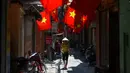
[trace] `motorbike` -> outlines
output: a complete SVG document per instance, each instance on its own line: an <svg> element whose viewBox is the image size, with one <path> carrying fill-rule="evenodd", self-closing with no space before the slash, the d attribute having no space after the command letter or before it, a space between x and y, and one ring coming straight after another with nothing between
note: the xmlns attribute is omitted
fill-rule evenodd
<svg viewBox="0 0 130 73"><path fill-rule="evenodd" d="M84 45L85 44L80 44L80 51L81 55L85 56L84 55L86 49Z"/></svg>
<svg viewBox="0 0 130 73"><path fill-rule="evenodd" d="M94 45L90 45L90 48L89 46L87 50L86 48L85 54L85 58L88 63L89 66L92 66L96 64L96 59L95 46Z"/></svg>
<svg viewBox="0 0 130 73"><path fill-rule="evenodd" d="M18 57L15 59L17 67L17 72L15 73L23 73L27 72L27 69L28 65L27 67L28 61L26 58L22 57Z"/></svg>
<svg viewBox="0 0 130 73"><path fill-rule="evenodd" d="M44 66L44 63L43 63L41 58L39 54L37 53L33 53L35 54L32 54L29 58L21 57L16 58L17 72L15 73L44 73L42 72L46 73L46 70Z"/></svg>

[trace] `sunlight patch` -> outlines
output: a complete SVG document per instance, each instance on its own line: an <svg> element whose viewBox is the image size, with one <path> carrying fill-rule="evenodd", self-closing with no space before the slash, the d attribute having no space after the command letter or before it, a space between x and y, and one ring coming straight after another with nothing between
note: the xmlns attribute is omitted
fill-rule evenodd
<svg viewBox="0 0 130 73"><path fill-rule="evenodd" d="M71 68L66 69L69 71L73 71L73 69Z"/></svg>

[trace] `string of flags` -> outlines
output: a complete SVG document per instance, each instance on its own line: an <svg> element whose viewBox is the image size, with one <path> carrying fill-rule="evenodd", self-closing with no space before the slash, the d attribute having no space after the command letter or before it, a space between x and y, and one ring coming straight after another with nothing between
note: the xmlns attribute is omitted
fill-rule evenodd
<svg viewBox="0 0 130 73"><path fill-rule="evenodd" d="M52 15L53 20L60 23L61 22L58 18L58 7L60 7L65 6L64 11L64 17L62 21L70 28L73 32L80 33L80 32L84 27L86 24L87 28L89 26L88 21L94 19L94 11L95 11L97 6L99 5L100 1L101 0L90 0L92 1L88 0L70 0L72 1L68 0L40 0L41 3L44 8L44 11L40 12L40 14L42 17L42 19L40 20L36 20L37 24L38 24L38 28L41 30L48 30L52 28L51 23L50 15L51 17ZM89 6L85 4L89 4L87 3L88 1L90 6Z"/></svg>

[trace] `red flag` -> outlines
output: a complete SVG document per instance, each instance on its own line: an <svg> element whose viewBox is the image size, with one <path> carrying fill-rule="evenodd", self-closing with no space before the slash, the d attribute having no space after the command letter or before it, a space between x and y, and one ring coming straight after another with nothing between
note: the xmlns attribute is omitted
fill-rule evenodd
<svg viewBox="0 0 130 73"><path fill-rule="evenodd" d="M85 23L82 25L86 25L86 28L88 28L91 22L95 20L96 18L96 14L93 10L91 13L87 14L87 16L83 18L86 18L86 21L82 23Z"/></svg>
<svg viewBox="0 0 130 73"><path fill-rule="evenodd" d="M88 16L87 15L83 15L81 19L83 25L84 27L84 25L88 18L87 19Z"/></svg>
<svg viewBox="0 0 130 73"><path fill-rule="evenodd" d="M96 15L94 11L92 12L87 15L83 15L82 18L82 23L81 21L83 28L85 24L87 29L88 28L91 22L96 19Z"/></svg>
<svg viewBox="0 0 130 73"><path fill-rule="evenodd" d="M54 21L58 22L58 12L56 8L51 14L54 20Z"/></svg>
<svg viewBox="0 0 130 73"><path fill-rule="evenodd" d="M69 27L74 28L75 14L76 16L75 10L72 8L68 7L68 11L67 9L65 16L64 21Z"/></svg>
<svg viewBox="0 0 130 73"><path fill-rule="evenodd" d="M41 3L46 10L50 12L59 7L60 6L62 6L62 0L40 0Z"/></svg>
<svg viewBox="0 0 130 73"><path fill-rule="evenodd" d="M40 1L44 8L48 8L47 7L48 0L40 0Z"/></svg>
<svg viewBox="0 0 130 73"><path fill-rule="evenodd" d="M77 11L79 11L85 14L89 14L90 12L95 11L99 4L100 4L101 0L73 0L73 1L70 6L71 7L75 9Z"/></svg>
<svg viewBox="0 0 130 73"><path fill-rule="evenodd" d="M73 32L80 33L81 30L83 29L86 17L83 15L84 14L78 11L76 11L75 22L75 26L73 30Z"/></svg>
<svg viewBox="0 0 130 73"><path fill-rule="evenodd" d="M44 11L40 13L42 17L42 20L38 21L39 20L36 21L40 30L47 30L51 29L50 16L49 14Z"/></svg>
<svg viewBox="0 0 130 73"><path fill-rule="evenodd" d="M80 12L73 9L74 8L68 7L68 10L66 11L65 18L64 20L67 25L74 30L73 31L73 32L80 33L80 32L83 28L85 23L87 20L87 15L82 15L84 14ZM73 12L73 13L72 14L72 12Z"/></svg>
<svg viewBox="0 0 130 73"><path fill-rule="evenodd" d="M81 31L83 27L82 24L76 24L74 30L73 28L73 32L77 33L81 33L79 32Z"/></svg>

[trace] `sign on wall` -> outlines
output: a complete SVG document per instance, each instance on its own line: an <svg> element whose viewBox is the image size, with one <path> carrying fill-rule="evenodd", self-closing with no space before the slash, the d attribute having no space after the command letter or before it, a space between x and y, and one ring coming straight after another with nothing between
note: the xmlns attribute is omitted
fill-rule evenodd
<svg viewBox="0 0 130 73"><path fill-rule="evenodd" d="M52 43L52 37L50 36L46 36L46 43L47 45L51 45Z"/></svg>

